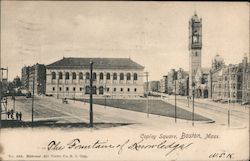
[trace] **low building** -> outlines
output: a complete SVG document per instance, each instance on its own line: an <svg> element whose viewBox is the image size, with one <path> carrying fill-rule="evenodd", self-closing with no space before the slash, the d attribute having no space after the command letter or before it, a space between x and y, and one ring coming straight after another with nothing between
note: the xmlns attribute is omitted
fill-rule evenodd
<svg viewBox="0 0 250 161"><path fill-rule="evenodd" d="M46 66L47 75L46 82L46 94L52 95L61 98L68 98L85 97L89 96L90 90L90 62L93 61L93 89L92 89L94 96L101 96L124 97L135 97L142 96L144 92L143 87L143 73L144 67L135 62L129 58L74 58L70 57L68 58L64 58Z"/></svg>

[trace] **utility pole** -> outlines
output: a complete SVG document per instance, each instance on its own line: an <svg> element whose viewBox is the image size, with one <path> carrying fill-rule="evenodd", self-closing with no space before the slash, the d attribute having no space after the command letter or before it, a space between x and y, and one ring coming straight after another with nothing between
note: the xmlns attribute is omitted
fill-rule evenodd
<svg viewBox="0 0 250 161"><path fill-rule="evenodd" d="M176 78L174 82L175 82L175 124L177 121L177 107L176 94Z"/></svg>
<svg viewBox="0 0 250 161"><path fill-rule="evenodd" d="M149 117L149 97L148 99L149 95L149 88L148 75L148 71L144 72L146 73L146 90L147 104L147 117Z"/></svg>
<svg viewBox="0 0 250 161"><path fill-rule="evenodd" d="M93 86L92 88L93 84L92 86L93 81L92 77L93 79L93 63L91 59L90 64L90 114L89 112L90 116L89 115L90 119L89 126L91 128L93 128L93 93L92 95L93 92L92 90Z"/></svg>
<svg viewBox="0 0 250 161"><path fill-rule="evenodd" d="M33 75L33 79L32 92L32 126L33 128L34 116L34 95L35 81L35 65L33 71L34 72Z"/></svg>
<svg viewBox="0 0 250 161"><path fill-rule="evenodd" d="M0 79L0 130L2 126L2 75L0 75L1 76ZM1 66L1 62L0 64ZM0 61L1 61L1 60L0 59ZM0 68L1 68L1 67L0 66Z"/></svg>
<svg viewBox="0 0 250 161"><path fill-rule="evenodd" d="M194 126L194 104L195 90L195 84L193 81L192 86L193 89L192 90L193 102L192 115L192 126Z"/></svg>
<svg viewBox="0 0 250 161"><path fill-rule="evenodd" d="M230 114L231 110L230 112L231 107L230 109L231 95L231 68L232 67L228 66L228 70L229 82L229 97L228 106L229 104L228 111L228 127L230 127Z"/></svg>

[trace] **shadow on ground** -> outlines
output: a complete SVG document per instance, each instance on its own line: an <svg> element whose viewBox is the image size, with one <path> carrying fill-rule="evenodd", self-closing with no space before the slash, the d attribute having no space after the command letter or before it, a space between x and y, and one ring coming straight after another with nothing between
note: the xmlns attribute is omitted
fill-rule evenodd
<svg viewBox="0 0 250 161"><path fill-rule="evenodd" d="M29 121L10 120L2 120L2 128L31 128L29 127L39 128L43 127L50 128L89 128L89 124L85 122L71 123L61 123L56 121L58 120L50 120L34 121L33 123ZM94 127L95 129L104 128L108 128L121 126L125 126L135 124L133 123L112 123L98 122L94 122Z"/></svg>

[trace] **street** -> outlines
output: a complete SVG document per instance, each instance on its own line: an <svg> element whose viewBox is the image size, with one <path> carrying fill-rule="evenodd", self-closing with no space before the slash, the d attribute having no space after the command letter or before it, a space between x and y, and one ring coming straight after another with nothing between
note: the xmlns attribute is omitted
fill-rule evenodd
<svg viewBox="0 0 250 161"><path fill-rule="evenodd" d="M89 120L89 104L87 103L70 100L68 104L62 103L62 100L51 97L40 96L34 98L34 121L53 121L54 123L68 125L68 127L70 123L83 123L88 124ZM174 119L175 118L149 114L151 115L148 119L146 114L144 113L127 110L119 109L101 105L94 104L94 122L97 124L104 123L112 124L112 126L118 125L125 125L159 127L165 127L166 123L170 124L174 123ZM211 119L216 122L210 124L210 126L228 126L228 107L224 104L215 103L204 100L195 100L195 113L200 115ZM249 117L248 108L232 106L230 116L230 127L249 127ZM15 103L15 111L22 112L23 116L23 121L31 122L31 105L32 99L23 97L17 97ZM191 112L192 110L192 103L189 101L190 107L188 107L188 101L185 97L177 96L177 106ZM175 97L171 96L167 99L162 99L170 104L174 104L174 98ZM178 119L178 123L190 124L192 122L186 120ZM13 101L9 99L8 107L9 109L13 108ZM207 124L210 122L202 121L198 121L195 123L202 123ZM7 119L7 116L2 115L2 119Z"/></svg>

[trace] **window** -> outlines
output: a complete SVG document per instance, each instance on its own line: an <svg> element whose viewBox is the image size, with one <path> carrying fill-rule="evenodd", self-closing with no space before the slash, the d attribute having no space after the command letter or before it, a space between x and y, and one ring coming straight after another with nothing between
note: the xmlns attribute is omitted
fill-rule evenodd
<svg viewBox="0 0 250 161"><path fill-rule="evenodd" d="M62 91L62 88L60 86L59 90Z"/></svg>
<svg viewBox="0 0 250 161"><path fill-rule="evenodd" d="M124 80L124 74L122 73L120 73L120 80Z"/></svg>
<svg viewBox="0 0 250 161"><path fill-rule="evenodd" d="M131 74L129 73L127 73L127 80L131 80Z"/></svg>
<svg viewBox="0 0 250 161"><path fill-rule="evenodd" d="M137 88L134 88L134 92L138 91L137 90Z"/></svg>
<svg viewBox="0 0 250 161"><path fill-rule="evenodd" d="M73 87L73 91L76 91L76 89L77 88Z"/></svg>
<svg viewBox="0 0 250 161"><path fill-rule="evenodd" d="M113 76L113 80L117 80L117 73L114 73Z"/></svg>
<svg viewBox="0 0 250 161"><path fill-rule="evenodd" d="M89 72L86 72L86 79L90 79Z"/></svg>
<svg viewBox="0 0 250 161"><path fill-rule="evenodd" d="M55 87L53 87L52 90L55 91Z"/></svg>
<svg viewBox="0 0 250 161"><path fill-rule="evenodd" d="M116 92L116 88L115 87L113 91Z"/></svg>
<svg viewBox="0 0 250 161"><path fill-rule="evenodd" d="M81 71L79 74L79 79L82 80L83 78L83 73Z"/></svg>
<svg viewBox="0 0 250 161"><path fill-rule="evenodd" d="M108 80L110 80L110 73L107 73L106 78Z"/></svg>
<svg viewBox="0 0 250 161"><path fill-rule="evenodd" d="M69 87L66 87L66 91L69 91Z"/></svg>
<svg viewBox="0 0 250 161"><path fill-rule="evenodd" d="M107 92L109 92L109 88L107 88Z"/></svg>
<svg viewBox="0 0 250 161"><path fill-rule="evenodd" d="M100 80L103 80L103 73L100 73Z"/></svg>
<svg viewBox="0 0 250 161"><path fill-rule="evenodd" d="M76 73L74 71L72 74L72 79L75 80L76 78Z"/></svg>
<svg viewBox="0 0 250 161"><path fill-rule="evenodd" d="M123 88L121 88L120 90L122 93L123 89Z"/></svg>
<svg viewBox="0 0 250 161"><path fill-rule="evenodd" d="M134 73L134 77L133 75L135 81L136 80L138 79L137 74L138 73Z"/></svg>
<svg viewBox="0 0 250 161"><path fill-rule="evenodd" d="M62 72L59 72L59 79L62 79Z"/></svg>
<svg viewBox="0 0 250 161"><path fill-rule="evenodd" d="M82 91L82 87L80 87L79 90Z"/></svg>
<svg viewBox="0 0 250 161"><path fill-rule="evenodd" d="M103 86L100 86L99 89L99 94L102 95L103 95L104 91L104 90Z"/></svg>
<svg viewBox="0 0 250 161"><path fill-rule="evenodd" d="M56 73L54 72L52 72L52 79L56 79Z"/></svg>
<svg viewBox="0 0 250 161"><path fill-rule="evenodd" d="M69 78L69 72L66 72L66 78L64 79L68 80Z"/></svg>
<svg viewBox="0 0 250 161"><path fill-rule="evenodd" d="M92 75L93 80L96 80L96 73L93 73L93 77Z"/></svg>
<svg viewBox="0 0 250 161"><path fill-rule="evenodd" d="M127 91L130 92L130 88L128 88Z"/></svg>
<svg viewBox="0 0 250 161"><path fill-rule="evenodd" d="M195 52L195 56L198 56L198 52Z"/></svg>
<svg viewBox="0 0 250 161"><path fill-rule="evenodd" d="M85 94L90 94L90 86L86 86L85 89Z"/></svg>

